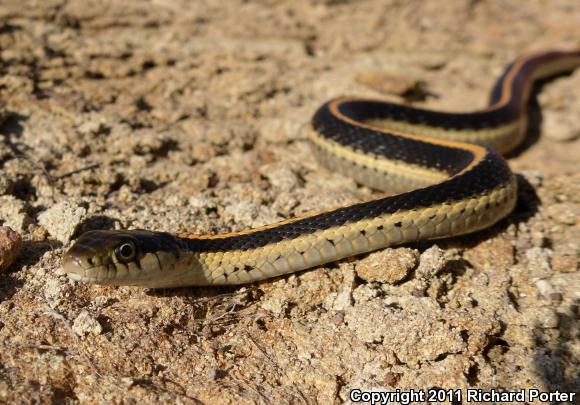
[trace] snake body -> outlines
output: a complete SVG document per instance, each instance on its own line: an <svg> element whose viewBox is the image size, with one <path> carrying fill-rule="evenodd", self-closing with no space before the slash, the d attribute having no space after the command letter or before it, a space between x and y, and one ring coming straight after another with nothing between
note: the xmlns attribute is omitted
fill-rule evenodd
<svg viewBox="0 0 580 405"><path fill-rule="evenodd" d="M308 136L320 160L330 168L351 176L359 182L378 189L392 191L398 194L375 200L289 220L246 231L216 235L173 234L141 230L99 230L83 233L63 258L63 268L71 279L97 284L132 285L156 288L202 285L242 284L270 278L306 269L362 253L419 240L434 239L470 233L491 226L511 212L516 202L517 188L514 176L501 155L514 149L525 136L527 124L527 103L532 85L537 80L580 67L580 51L551 51L520 58L508 66L492 91L489 107L480 111L465 113L449 113L411 107L380 101L345 97L334 99L321 106L314 115L308 129Z"/></svg>

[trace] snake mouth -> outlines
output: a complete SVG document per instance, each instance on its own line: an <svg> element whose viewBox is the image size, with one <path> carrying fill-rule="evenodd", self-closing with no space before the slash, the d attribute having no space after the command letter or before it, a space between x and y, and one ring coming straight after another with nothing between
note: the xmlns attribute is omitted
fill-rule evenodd
<svg viewBox="0 0 580 405"><path fill-rule="evenodd" d="M134 268L134 266L128 266L110 261L106 263L101 262L99 258L94 260L101 263L97 265L88 265L88 260L84 257L77 257L68 253L63 258L62 267L70 280L96 285L121 286L149 286L157 280L165 280L161 276L155 272L149 272ZM168 282L172 280L165 274Z"/></svg>
<svg viewBox="0 0 580 405"><path fill-rule="evenodd" d="M86 277L85 273L89 269L83 265L81 258L70 254L70 251L64 255L62 263L62 267L67 276L72 279L78 281L82 281Z"/></svg>
<svg viewBox="0 0 580 405"><path fill-rule="evenodd" d="M71 250L65 254L62 264L62 267L64 271L71 280L85 282L93 284L98 283L107 283L109 273L106 269L111 265L102 264L98 265L92 264L96 262L92 257L80 256L74 255L75 252ZM101 260L98 261L102 263Z"/></svg>
<svg viewBox="0 0 580 405"><path fill-rule="evenodd" d="M125 277L119 273L117 266L113 263L84 266L86 262L85 258L80 258L69 255L64 255L62 267L70 280L92 284L105 285L135 285L135 280L131 279L130 275L125 274Z"/></svg>
<svg viewBox="0 0 580 405"><path fill-rule="evenodd" d="M67 272L67 275L70 280L92 284L102 284L106 283L106 280L102 280L97 277L91 277L87 276L77 273Z"/></svg>
<svg viewBox="0 0 580 405"><path fill-rule="evenodd" d="M74 281L85 282L89 282L86 277L82 276L81 274L75 273L67 272L67 277L72 280Z"/></svg>

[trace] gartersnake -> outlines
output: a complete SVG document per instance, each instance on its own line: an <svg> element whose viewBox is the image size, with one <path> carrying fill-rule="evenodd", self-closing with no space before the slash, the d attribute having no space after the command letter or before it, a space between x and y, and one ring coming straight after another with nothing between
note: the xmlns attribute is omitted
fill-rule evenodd
<svg viewBox="0 0 580 405"><path fill-rule="evenodd" d="M396 195L240 232L217 235L173 234L140 230L107 231L101 230L85 232L64 256L63 267L70 278L91 283L117 285L136 285L154 288L198 285L241 284L269 278L313 267L354 255L418 240L448 237L476 231L490 226L511 212L515 204L517 191L514 176L505 161L498 153L506 153L519 144L525 136L527 124L527 104L533 81L580 67L580 51L550 51L518 59L506 69L494 88L488 109L468 113L449 113L416 108L379 101L353 98L336 98L321 106L312 118L307 134L322 162L333 169L352 176L359 182L378 189L396 191Z"/></svg>

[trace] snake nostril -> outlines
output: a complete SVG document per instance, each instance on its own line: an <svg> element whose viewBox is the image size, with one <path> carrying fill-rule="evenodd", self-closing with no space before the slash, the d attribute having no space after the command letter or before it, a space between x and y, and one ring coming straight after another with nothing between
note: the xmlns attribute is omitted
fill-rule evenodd
<svg viewBox="0 0 580 405"><path fill-rule="evenodd" d="M88 259L87 257L87 261L89 265L94 266L95 262L93 257L89 257Z"/></svg>

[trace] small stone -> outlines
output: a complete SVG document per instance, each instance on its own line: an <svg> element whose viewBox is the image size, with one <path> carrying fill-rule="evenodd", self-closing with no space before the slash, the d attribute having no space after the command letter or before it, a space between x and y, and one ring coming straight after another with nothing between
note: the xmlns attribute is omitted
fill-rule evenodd
<svg viewBox="0 0 580 405"><path fill-rule="evenodd" d="M258 205L252 202L239 201L239 202L229 205L224 208L224 217L228 219L233 219L233 222L242 227L247 228L251 227L252 228L276 222L283 219L274 212L270 207L266 206Z"/></svg>
<svg viewBox="0 0 580 405"><path fill-rule="evenodd" d="M416 250L408 248L403 248L391 249L387 248L370 254L356 263L356 271L358 276L362 279L368 282L377 282L393 284L401 281L406 278L411 271L416 267L419 256Z"/></svg>
<svg viewBox="0 0 580 405"><path fill-rule="evenodd" d="M546 212L549 217L562 224L567 225L572 225L576 224L577 220L580 215L580 207L576 204L571 203L567 202L563 202L550 205L547 209Z"/></svg>
<svg viewBox="0 0 580 405"><path fill-rule="evenodd" d="M206 210L216 209L217 206L215 202L209 198L205 196L201 195L196 195L198 196L193 196L188 199L188 204L193 208L198 209L202 211L208 211Z"/></svg>
<svg viewBox="0 0 580 405"><path fill-rule="evenodd" d="M542 297L547 299L555 292L553 286L548 281L543 279L540 279L535 282L536 287L538 291Z"/></svg>
<svg viewBox="0 0 580 405"><path fill-rule="evenodd" d="M343 275L343 279L337 291L338 292L331 293L327 295L323 303L323 307L328 310L343 311L349 308L353 305L353 290L355 286L355 274L352 270L352 265L349 263L341 263L339 266Z"/></svg>
<svg viewBox="0 0 580 405"><path fill-rule="evenodd" d="M109 297L105 296L96 296L98 297L94 297L93 301L96 307L102 307L106 305L109 301Z"/></svg>
<svg viewBox="0 0 580 405"><path fill-rule="evenodd" d="M357 303L364 303L372 300L378 296L379 292L377 288L370 284L362 284L354 289L352 296L353 300Z"/></svg>
<svg viewBox="0 0 580 405"><path fill-rule="evenodd" d="M0 222L3 222L3 225L8 226L20 233L26 231L26 228L30 222L30 219L27 213L27 208L26 203L9 194L5 196L0 196Z"/></svg>
<svg viewBox="0 0 580 405"><path fill-rule="evenodd" d="M272 143L282 143L294 138L299 134L302 126L300 118L301 116L300 112L288 112L285 117L264 118L263 124L260 129L260 136L264 141Z"/></svg>
<svg viewBox="0 0 580 405"><path fill-rule="evenodd" d="M550 300L556 302L561 302L563 299L563 295L559 292L552 292L549 297Z"/></svg>
<svg viewBox="0 0 580 405"><path fill-rule="evenodd" d="M291 169L283 167L279 167L275 164L269 164L271 165L266 165L260 168L260 173L269 180L272 186L279 190L286 192L293 190L300 186L300 180L298 177Z"/></svg>
<svg viewBox="0 0 580 405"><path fill-rule="evenodd" d="M542 307L538 308L531 308L523 313L524 324L528 325L532 325L540 328L551 329L556 328L559 323L559 319L557 314L552 308L548 307Z"/></svg>
<svg viewBox="0 0 580 405"><path fill-rule="evenodd" d="M84 309L76 318L73 323L72 329L74 333L79 336L83 336L87 334L99 335L102 331L102 327L98 321L94 318Z"/></svg>
<svg viewBox="0 0 580 405"><path fill-rule="evenodd" d="M0 195L10 194L12 192L13 186L13 182L6 173L0 170Z"/></svg>
<svg viewBox="0 0 580 405"><path fill-rule="evenodd" d="M80 224L86 219L87 209L74 202L64 201L53 206L38 216L39 222L49 233L52 236L64 244L69 242Z"/></svg>
<svg viewBox="0 0 580 405"><path fill-rule="evenodd" d="M439 70L443 68L448 64L448 58L444 55L429 55L429 57L422 60L418 61L418 65L428 70Z"/></svg>
<svg viewBox="0 0 580 405"><path fill-rule="evenodd" d="M434 245L423 252L420 257L420 262L416 272L419 277L426 279L432 278L445 268L446 265L449 261L457 258L457 251L451 250L446 251L440 248L436 245Z"/></svg>
<svg viewBox="0 0 580 405"><path fill-rule="evenodd" d="M580 126L574 116L574 115L561 111L557 111L546 109L544 115L542 123L543 127L542 132L546 138L554 141L563 143L568 142L572 142L580 137Z"/></svg>
<svg viewBox="0 0 580 405"><path fill-rule="evenodd" d="M356 81L369 88L385 94L392 94L411 99L423 99L426 93L425 84L424 82L401 75L384 73L385 72L366 72L356 75Z"/></svg>
<svg viewBox="0 0 580 405"><path fill-rule="evenodd" d="M10 228L2 226L4 227L0 227L0 271L6 270L14 261L17 257L19 253L22 242L21 236L16 232Z"/></svg>
<svg viewBox="0 0 580 405"><path fill-rule="evenodd" d="M61 284L57 279L51 278L46 281L45 285L44 294L46 301L49 307L53 308L57 307L60 303L60 296L62 292L62 288Z"/></svg>
<svg viewBox="0 0 580 405"><path fill-rule="evenodd" d="M187 202L181 196L174 194L175 195L170 195L166 200L166 204L171 207L180 207L185 206Z"/></svg>
<svg viewBox="0 0 580 405"><path fill-rule="evenodd" d="M552 250L550 249L538 247L534 247L527 250L525 255L527 260L527 266L530 274L532 275L541 277L551 273L550 259L552 255Z"/></svg>
<svg viewBox="0 0 580 405"><path fill-rule="evenodd" d="M577 271L580 267L580 263L577 257L569 255L557 255L552 258L552 267L554 272L565 273L572 273Z"/></svg>
<svg viewBox="0 0 580 405"><path fill-rule="evenodd" d="M395 387L399 381L401 377L401 373L387 372L384 378L384 382L387 386L391 387Z"/></svg>
<svg viewBox="0 0 580 405"><path fill-rule="evenodd" d="M206 377L207 375L207 379L211 381L215 381L217 378L219 369L215 367L211 367L208 371Z"/></svg>
<svg viewBox="0 0 580 405"><path fill-rule="evenodd" d="M80 134L87 135L97 135L104 132L108 129L107 121L106 117L100 116L96 113L92 112L93 113L86 114L83 118L83 122L78 125L77 130Z"/></svg>
<svg viewBox="0 0 580 405"><path fill-rule="evenodd" d="M214 335L213 331L210 325L205 325L202 329L202 336L206 339L211 339Z"/></svg>
<svg viewBox="0 0 580 405"><path fill-rule="evenodd" d="M130 377L121 377L119 380L122 386L126 389L127 389L134 385L134 379Z"/></svg>
<svg viewBox="0 0 580 405"><path fill-rule="evenodd" d="M339 326L343 324L344 322L344 316L345 316L343 311L338 311L332 318L333 323L337 326Z"/></svg>
<svg viewBox="0 0 580 405"><path fill-rule="evenodd" d="M276 315L280 315L284 313L288 307L289 303L287 299L283 298L275 297L274 297L263 300L261 303L261 308L272 313Z"/></svg>

